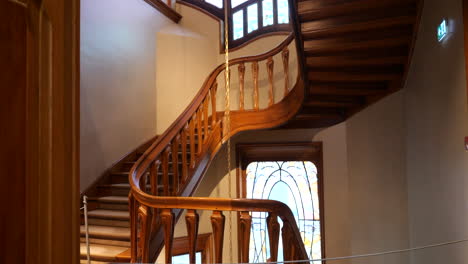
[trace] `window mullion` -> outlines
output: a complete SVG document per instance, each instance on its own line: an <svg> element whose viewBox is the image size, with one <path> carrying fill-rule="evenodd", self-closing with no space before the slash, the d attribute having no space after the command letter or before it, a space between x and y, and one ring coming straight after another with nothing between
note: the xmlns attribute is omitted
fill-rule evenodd
<svg viewBox="0 0 468 264"><path fill-rule="evenodd" d="M273 0L273 24L276 25L278 24L278 5L277 0Z"/></svg>
<svg viewBox="0 0 468 264"><path fill-rule="evenodd" d="M247 25L248 27L247 23L248 25L247 19L248 21L247 14L247 6L242 8L243 12L243 26L244 38L247 34L248 30Z"/></svg>
<svg viewBox="0 0 468 264"><path fill-rule="evenodd" d="M264 26L263 25L263 5L262 0L258 0L260 1L257 1L258 15L258 28L259 32Z"/></svg>

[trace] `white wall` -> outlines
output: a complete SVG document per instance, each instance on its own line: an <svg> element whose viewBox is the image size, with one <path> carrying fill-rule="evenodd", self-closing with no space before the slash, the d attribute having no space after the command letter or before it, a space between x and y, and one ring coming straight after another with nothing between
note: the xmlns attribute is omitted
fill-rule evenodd
<svg viewBox="0 0 468 264"><path fill-rule="evenodd" d="M406 89L407 167L411 247L465 238L468 236L468 153L464 149L464 136L468 136L468 124L463 32L462 0L439 1L435 0L426 0L422 16L421 25ZM466 263L468 258L467 244L462 244L417 252L412 255L412 264L448 263L453 264ZM453 33L443 44L438 43L436 37L436 29L443 17L448 18Z"/></svg>
<svg viewBox="0 0 468 264"><path fill-rule="evenodd" d="M155 61L156 33L161 27L172 23L168 19L142 0L81 0L81 114L80 124L81 128L80 183L81 192L85 189L108 168L121 157L156 134L156 84L155 79L156 65Z"/></svg>
<svg viewBox="0 0 468 264"><path fill-rule="evenodd" d="M352 254L361 254L405 248L409 247L408 226L407 191L405 168L405 145L404 130L403 93L400 91L387 97L352 117L346 122L347 130L347 145L349 174L348 178L349 188L348 208L349 212L349 221L351 236L350 244ZM409 261L408 255L403 254L380 257L354 260L350 263L396 263L403 264Z"/></svg>

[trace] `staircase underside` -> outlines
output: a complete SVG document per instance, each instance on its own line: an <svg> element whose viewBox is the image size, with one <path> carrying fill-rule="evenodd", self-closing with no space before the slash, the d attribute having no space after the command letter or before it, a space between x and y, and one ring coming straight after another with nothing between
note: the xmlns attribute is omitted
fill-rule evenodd
<svg viewBox="0 0 468 264"><path fill-rule="evenodd" d="M407 72L418 25L421 1L417 0L307 0L298 2L298 13L301 26L301 32L306 60L306 69L309 87L303 108L299 114L288 123L287 127L296 128L317 128L330 126L342 122L357 112L384 97L402 88Z"/></svg>

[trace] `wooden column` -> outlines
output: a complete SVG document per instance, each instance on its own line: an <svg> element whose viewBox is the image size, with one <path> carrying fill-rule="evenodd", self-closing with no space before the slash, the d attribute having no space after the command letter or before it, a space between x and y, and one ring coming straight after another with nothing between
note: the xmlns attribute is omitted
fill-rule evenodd
<svg viewBox="0 0 468 264"><path fill-rule="evenodd" d="M274 62L271 56L267 60L266 67L267 65L267 70L269 82L269 101L268 105L271 106L274 104L274 82L273 78Z"/></svg>
<svg viewBox="0 0 468 264"><path fill-rule="evenodd" d="M196 255L196 244L198 235L199 217L198 213L194 210L187 210L186 217L186 222L187 232L189 244L189 257L190 261L189 262L190 264L194 264L195 263Z"/></svg>

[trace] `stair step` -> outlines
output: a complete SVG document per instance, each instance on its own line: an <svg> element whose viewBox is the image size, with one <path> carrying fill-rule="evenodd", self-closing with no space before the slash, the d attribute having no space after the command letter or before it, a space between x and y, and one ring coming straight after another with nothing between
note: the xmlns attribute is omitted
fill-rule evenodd
<svg viewBox="0 0 468 264"><path fill-rule="evenodd" d="M129 219L127 220L110 219L94 218L88 218L88 224L91 225L109 226L122 227L130 227L130 224Z"/></svg>
<svg viewBox="0 0 468 264"><path fill-rule="evenodd" d="M128 205L128 196L105 196L101 197L93 197L88 199L90 200L94 200L99 202L108 203L124 204Z"/></svg>
<svg viewBox="0 0 468 264"><path fill-rule="evenodd" d="M116 256L125 251L128 250L128 247L113 246L107 245L94 244L90 244L90 250L91 260L102 261L117 261ZM80 243L80 258L82 259L86 259L86 251L87 253L86 244L84 243Z"/></svg>
<svg viewBox="0 0 468 264"><path fill-rule="evenodd" d="M90 263L91 264L114 264L110 262L95 261L91 260ZM86 257L85 255L85 259L80 259L80 264L88 264L87 259L86 261Z"/></svg>
<svg viewBox="0 0 468 264"><path fill-rule="evenodd" d="M109 220L129 220L129 212L127 211L113 210L97 209L88 212L88 218L111 219Z"/></svg>
<svg viewBox="0 0 468 264"><path fill-rule="evenodd" d="M103 239L93 238L89 238L90 245L91 244L95 244L108 245L115 246L130 247L131 245L130 241L113 240ZM81 238L80 236L80 243L86 243L86 239L83 235Z"/></svg>
<svg viewBox="0 0 468 264"><path fill-rule="evenodd" d="M99 238L103 239L114 240L129 241L130 239L130 229L125 227L102 226L96 225L90 225L88 226L89 232L89 236L93 238ZM84 237L86 233L85 226L81 224L80 229L80 235Z"/></svg>

